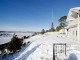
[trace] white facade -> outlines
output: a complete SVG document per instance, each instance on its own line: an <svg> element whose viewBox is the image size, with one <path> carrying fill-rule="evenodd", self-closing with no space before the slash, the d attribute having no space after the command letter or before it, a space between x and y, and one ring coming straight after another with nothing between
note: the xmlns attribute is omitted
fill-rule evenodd
<svg viewBox="0 0 80 60"><path fill-rule="evenodd" d="M71 8L69 11L69 13L67 17L68 27L67 25L68 32L68 36L74 40L76 40L80 41L80 7L75 7L77 8Z"/></svg>

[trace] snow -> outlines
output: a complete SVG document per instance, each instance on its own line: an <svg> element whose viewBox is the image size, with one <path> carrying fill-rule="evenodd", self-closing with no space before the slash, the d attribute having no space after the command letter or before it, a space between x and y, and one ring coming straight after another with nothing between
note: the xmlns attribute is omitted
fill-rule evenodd
<svg viewBox="0 0 80 60"><path fill-rule="evenodd" d="M80 43L76 41L71 39L68 37L67 36L67 35L60 34L57 32L50 32L46 33L42 35L40 34L32 37L28 39L26 39L26 44L29 40L31 42L24 47L22 47L21 51L15 54L12 54L16 57L13 58L14 57L9 56L12 58L14 59L11 59L12 60L53 60L53 44L56 43L66 43L67 45L67 55L65 56L61 55L60 57L57 58L61 58L58 60L62 59L60 60L69 59L70 60L69 57L70 59L70 54L71 56L72 58L72 56L75 57L72 55L71 54L74 53L77 57L78 60L80 60L79 58L80 54L80 49L79 48L80 44L79 46ZM9 59L11 58L5 57L8 59L6 60L11 60Z"/></svg>
<svg viewBox="0 0 80 60"><path fill-rule="evenodd" d="M4 44L11 41L11 37L12 38L14 33L4 33L2 33L7 35L3 36L5 35L1 36L0 37L0 45L3 44ZM34 33L15 33L17 36L17 37L22 38L24 36L29 36L33 34ZM6 34L11 34L9 35Z"/></svg>
<svg viewBox="0 0 80 60"><path fill-rule="evenodd" d="M16 58L14 59L16 60L20 60L18 59L23 60L53 60L53 43L61 43L74 44L78 44L80 43L75 42L68 38L65 38L67 37L63 35L59 35L58 33L47 33L43 35L38 35L31 38L29 40L27 39L29 41L35 41L29 46L30 47L26 50L20 55ZM37 47L35 46L39 46L35 49L36 50L32 52L33 48ZM28 51L30 53L28 56ZM27 57L24 57L25 56Z"/></svg>
<svg viewBox="0 0 80 60"><path fill-rule="evenodd" d="M0 45L8 42L12 40L10 39L13 37L0 37Z"/></svg>

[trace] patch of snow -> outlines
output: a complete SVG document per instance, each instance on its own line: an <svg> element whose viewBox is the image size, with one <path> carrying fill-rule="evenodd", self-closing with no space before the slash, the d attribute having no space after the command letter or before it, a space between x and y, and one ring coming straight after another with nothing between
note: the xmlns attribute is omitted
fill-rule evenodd
<svg viewBox="0 0 80 60"><path fill-rule="evenodd" d="M0 45L3 44L8 43L6 42L10 42L12 37L0 37Z"/></svg>

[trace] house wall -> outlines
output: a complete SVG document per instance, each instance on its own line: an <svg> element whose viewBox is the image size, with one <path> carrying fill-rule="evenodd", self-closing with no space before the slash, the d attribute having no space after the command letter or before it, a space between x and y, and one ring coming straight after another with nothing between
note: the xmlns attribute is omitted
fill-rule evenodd
<svg viewBox="0 0 80 60"><path fill-rule="evenodd" d="M80 21L79 24L77 28L78 32L78 38L77 36L79 42L80 40Z"/></svg>
<svg viewBox="0 0 80 60"><path fill-rule="evenodd" d="M69 38L73 39L74 40L78 40L77 35L78 37L78 34L77 27L72 27L74 28L69 28L68 33Z"/></svg>

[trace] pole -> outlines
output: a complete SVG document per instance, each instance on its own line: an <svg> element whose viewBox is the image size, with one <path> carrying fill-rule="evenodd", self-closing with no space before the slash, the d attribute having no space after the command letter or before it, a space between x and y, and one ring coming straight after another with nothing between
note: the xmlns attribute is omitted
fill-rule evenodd
<svg viewBox="0 0 80 60"><path fill-rule="evenodd" d="M78 12L78 31L77 29L78 35L77 34L78 38L78 42L80 39L80 24L79 26L80 23L79 18L80 20L79 14Z"/></svg>
<svg viewBox="0 0 80 60"><path fill-rule="evenodd" d="M53 7L52 9L52 23L53 21Z"/></svg>
<svg viewBox="0 0 80 60"><path fill-rule="evenodd" d="M65 44L65 57L66 55L66 42Z"/></svg>
<svg viewBox="0 0 80 60"><path fill-rule="evenodd" d="M55 60L55 44L53 44L53 60Z"/></svg>

